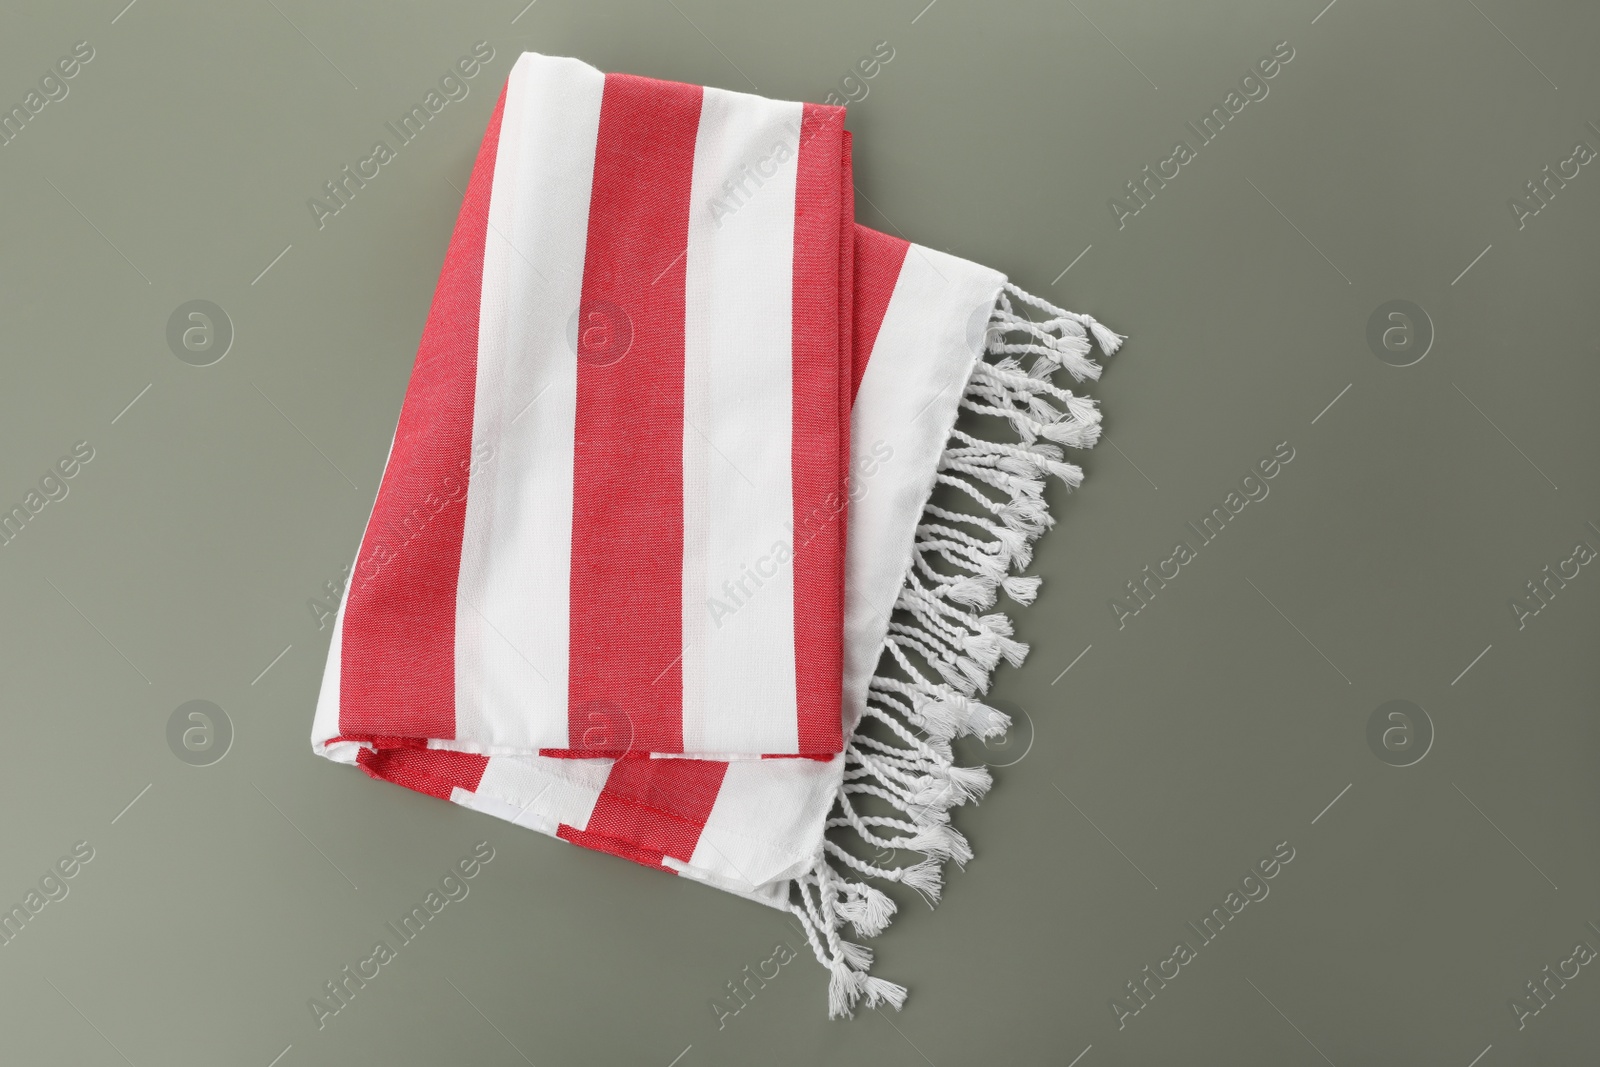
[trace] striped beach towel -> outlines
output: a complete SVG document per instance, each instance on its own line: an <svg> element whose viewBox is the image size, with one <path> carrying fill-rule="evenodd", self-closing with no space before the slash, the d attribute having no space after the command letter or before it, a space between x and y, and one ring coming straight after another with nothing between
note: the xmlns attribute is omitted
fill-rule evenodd
<svg viewBox="0 0 1600 1067"><path fill-rule="evenodd" d="M1024 293L997 271L857 225L845 110L599 71L577 60L526 53L517 62L488 125L444 264L375 503L337 617L312 733L313 751L373 776L793 912L829 975L829 1014L904 1000L905 988L869 974L871 952L843 935L874 936L896 910L890 882L936 900L942 863L972 857L948 811L989 788L988 771L953 762L952 738L1000 736L1008 720L979 699L1001 659L1019 665L1025 650L995 601L1031 602L1039 580L1023 576L1032 540L1050 524L1044 480L1080 481L1062 448L1092 446L1100 429L1095 404L1057 381L1097 377L1090 341L1109 354L1122 339L1093 320Z"/></svg>

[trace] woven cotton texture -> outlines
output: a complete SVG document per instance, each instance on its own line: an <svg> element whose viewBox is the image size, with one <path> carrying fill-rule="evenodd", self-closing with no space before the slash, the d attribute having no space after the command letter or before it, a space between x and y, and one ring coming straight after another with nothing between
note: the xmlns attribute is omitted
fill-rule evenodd
<svg viewBox="0 0 1600 1067"><path fill-rule="evenodd" d="M959 735L999 736L1007 719L978 700L1001 659L1019 665L1025 652L995 601L1031 602L1039 582L1018 573L1047 525L1044 479L1081 480L1062 448L1092 446L1100 429L1096 406L1055 381L1097 377L1090 340L1110 354L1122 339L1096 322L1023 293L996 271L855 224L850 143L842 110L599 71L577 60L526 54L518 60L489 124L445 260L377 497L338 614L311 738L316 753L412 789L794 912L829 975L829 1014L903 1001L905 989L869 975L871 952L841 936L879 933L896 905L874 882L895 882L937 900L942 862L972 857L948 810L988 789L987 771L954 765L949 742ZM888 852L921 854L917 862L875 866Z"/></svg>

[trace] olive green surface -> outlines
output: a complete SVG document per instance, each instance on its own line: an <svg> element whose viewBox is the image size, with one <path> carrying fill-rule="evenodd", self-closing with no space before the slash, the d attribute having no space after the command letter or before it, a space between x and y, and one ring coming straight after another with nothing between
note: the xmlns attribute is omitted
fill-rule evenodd
<svg viewBox="0 0 1600 1067"><path fill-rule="evenodd" d="M0 507L29 515L0 551L1 757L0 908L22 907L0 950L0 1063L26 1065L596 1064L1475 1065L1593 1064L1600 1035L1600 697L1599 425L1600 64L1600 8L1556 0L1034 2L608 3L96 0L12 5L0 14L0 108L22 107L0 150ZM330 636L317 607L335 595L370 508L460 195L498 89L522 49L577 56L603 69L849 105L862 221L983 263L1132 337L1096 385L1108 431L1037 551L1042 597L1015 617L1031 658L998 674L991 695L1018 718L1009 743L963 750L996 769L993 793L955 815L978 855L931 912L912 897L876 946L879 973L912 986L905 1011L826 1020L824 976L784 914L387 785L310 754L308 733ZM481 41L490 59L335 215L308 206ZM468 886L320 1027L309 1004L482 843ZM733 1014L727 984L791 949L798 954Z"/></svg>

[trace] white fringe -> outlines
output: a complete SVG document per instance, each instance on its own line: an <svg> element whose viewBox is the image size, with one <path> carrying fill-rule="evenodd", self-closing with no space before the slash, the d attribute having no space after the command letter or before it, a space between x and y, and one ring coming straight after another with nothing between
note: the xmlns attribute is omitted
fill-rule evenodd
<svg viewBox="0 0 1600 1067"><path fill-rule="evenodd" d="M1001 591L1022 606L1034 601L1041 579L1011 573L1031 562L1031 542L1054 522L1042 499L1045 478L1055 476L1072 489L1082 481L1082 470L1064 460L1063 446L1088 449L1098 441L1101 417L1094 401L1054 385L1053 374L1062 368L1077 381L1098 378L1101 368L1090 359L1090 336L1110 356L1124 339L1088 316L1068 312L1006 283L990 316L985 354L975 365L960 405L967 410L1004 419L1017 437L1013 442L988 441L954 429L940 461L937 482L966 494L976 510L959 512L928 503L916 534L913 556L884 647L905 678L882 672L872 679L865 713L899 741L896 745L857 733L846 746L844 781L827 824L828 832L812 869L792 883L790 905L819 961L830 970L829 1017L852 1016L856 1005L902 1007L906 987L869 975L872 951L840 937L846 922L860 938L873 938L889 924L898 905L868 879L901 883L934 905L940 896L944 861L964 866L974 852L950 821L949 808L980 799L992 784L987 768L956 766L949 742L957 736L996 738L1010 726L1008 716L972 698L987 691L990 674L1002 660L1019 666L1027 652L1004 613L987 613ZM875 866L842 847L836 838L851 836L862 850L919 852L921 861L899 866ZM899 814L890 818L858 812L857 798L875 796ZM1048 316L1031 319L1019 307Z"/></svg>

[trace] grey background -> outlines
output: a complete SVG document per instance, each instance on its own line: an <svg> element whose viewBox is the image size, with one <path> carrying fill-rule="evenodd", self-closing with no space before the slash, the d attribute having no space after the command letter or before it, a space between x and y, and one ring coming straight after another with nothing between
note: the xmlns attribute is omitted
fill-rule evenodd
<svg viewBox="0 0 1600 1067"><path fill-rule="evenodd" d="M1520 631L1508 600L1596 532L1596 167L1590 164L1520 230L1506 202L1600 123L1593 5L1495 0L974 4L965 0L743 5L695 0L316 4L310 1L11 4L0 16L0 103L11 106L80 39L96 56L0 155L4 389L0 394L0 503L10 508L80 439L96 456L0 555L6 744L0 754L0 900L9 908L78 840L96 855L0 955L0 1059L25 1064L940 1064L1566 1064L1591 1061L1600 1030L1600 977L1590 965L1520 1031L1507 1001L1581 940L1600 948L1595 655L1600 578L1589 566ZM819 100L881 39L896 52L851 110L863 220L1002 269L1021 284L1133 335L1097 387L1109 433L1037 554L1045 594L1017 619L1032 658L1000 673L993 696L1028 713L1008 746L968 754L1001 765L991 797L956 818L979 854L934 913L910 900L877 946L880 973L913 986L905 1012L826 1022L823 975L782 914L397 789L312 757L306 740L328 640L307 606L349 561L372 500L443 251L492 101L520 49L579 56L602 68ZM497 851L471 888L319 1033L306 1001L482 839ZM496 49L485 73L320 231L305 204L480 39ZM1283 840L1296 851L1270 888L1121 1030L1109 1004ZM1107 205L1282 40L1296 58L1121 230ZM1283 441L1295 460L1122 629L1108 603ZM1422 306L1438 334L1422 362L1397 369L1367 348L1368 315L1394 298ZM193 298L220 304L236 332L225 359L202 369L168 350L167 317ZM1368 716L1394 698L1422 706L1437 733L1422 762L1394 768L1367 746ZM168 717L191 699L221 706L235 735L222 761L193 767L168 750ZM709 1002L781 941L803 953L720 1031Z"/></svg>

